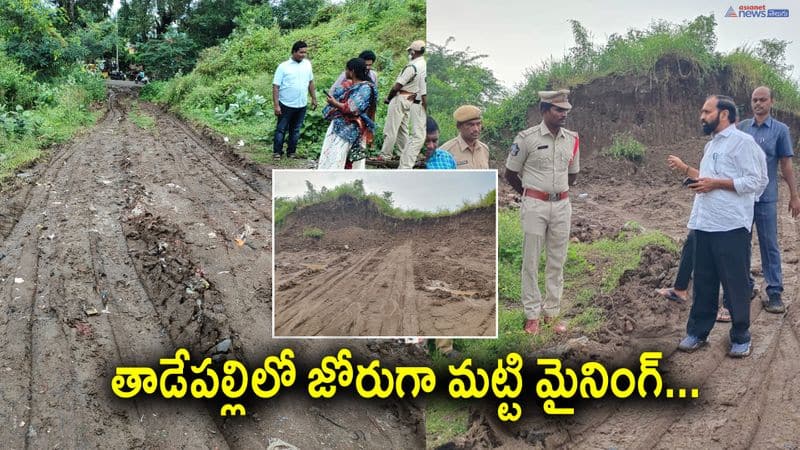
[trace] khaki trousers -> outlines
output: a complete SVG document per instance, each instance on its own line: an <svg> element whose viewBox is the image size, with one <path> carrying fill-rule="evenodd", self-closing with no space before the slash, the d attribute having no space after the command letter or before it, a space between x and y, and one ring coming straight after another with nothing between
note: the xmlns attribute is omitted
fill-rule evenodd
<svg viewBox="0 0 800 450"><path fill-rule="evenodd" d="M571 205L568 199L553 202L540 200L523 196L521 212L522 229L524 233L522 275L522 301L526 319L537 319L541 316L552 317L559 315L561 298L563 291L563 267L566 259L570 228ZM545 284L546 292L544 303L538 285L538 271L540 257L543 247L546 251Z"/></svg>
<svg viewBox="0 0 800 450"><path fill-rule="evenodd" d="M387 159L392 157L395 143L401 153L399 169L412 169L425 140L426 114L421 104L416 104L407 99L405 95L399 94L392 99L388 107L384 130L384 140L380 155Z"/></svg>

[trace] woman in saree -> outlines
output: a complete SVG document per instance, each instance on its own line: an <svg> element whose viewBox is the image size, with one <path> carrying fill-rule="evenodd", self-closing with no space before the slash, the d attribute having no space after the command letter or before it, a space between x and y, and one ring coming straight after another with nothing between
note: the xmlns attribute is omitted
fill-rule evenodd
<svg viewBox="0 0 800 450"><path fill-rule="evenodd" d="M346 81L327 98L328 105L323 111L324 118L332 121L326 134L319 160L318 169L323 170L352 168L364 170L368 147L372 141L375 128L374 117L376 105L377 91L369 76L369 71L364 60L359 58L348 60L346 67Z"/></svg>

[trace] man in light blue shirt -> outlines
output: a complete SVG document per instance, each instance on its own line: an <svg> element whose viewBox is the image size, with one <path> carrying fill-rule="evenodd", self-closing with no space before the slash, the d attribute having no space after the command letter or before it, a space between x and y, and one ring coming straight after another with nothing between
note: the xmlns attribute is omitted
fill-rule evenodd
<svg viewBox="0 0 800 450"><path fill-rule="evenodd" d="M696 193L688 227L695 232L695 252L693 301L687 325L687 335L678 346L679 350L691 352L705 344L717 317L720 282L728 297L731 321L729 357L745 357L751 352L749 264L750 252L750 232L753 221L753 207L755 199L763 192L768 182L766 157L752 137L736 128L736 105L730 97L710 96L701 108L701 121L705 134L715 134L706 145L698 173L689 173L697 178L687 186Z"/></svg>
<svg viewBox="0 0 800 450"><path fill-rule="evenodd" d="M778 165L787 184L789 192L788 210L796 218L800 213L800 203L792 167L792 147L789 129L785 124L773 118L770 113L773 102L772 92L769 88L762 86L755 89L751 96L751 101L754 117L743 121L738 124L739 129L751 135L766 155L769 182L763 194L757 199L754 209L754 219L757 232L761 257L762 270L766 284L767 301L763 305L766 311L773 313L782 313L786 310L781 297L783 289L780 253L778 245L777 207L778 197Z"/></svg>
<svg viewBox="0 0 800 450"><path fill-rule="evenodd" d="M279 160L282 156L285 136L288 130L289 134L287 153L288 158L294 158L301 128L304 120L308 101L306 96L310 95L312 100L312 109L316 109L317 103L312 67L310 62L306 59L307 53L307 44L302 41L298 41L293 44L291 58L278 66L273 77L273 94L274 112L278 119L274 137L273 148L274 158Z"/></svg>

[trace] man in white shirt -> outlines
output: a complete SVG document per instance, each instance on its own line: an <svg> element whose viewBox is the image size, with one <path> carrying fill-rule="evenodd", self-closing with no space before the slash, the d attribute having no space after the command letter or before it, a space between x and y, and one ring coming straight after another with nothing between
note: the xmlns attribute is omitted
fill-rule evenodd
<svg viewBox="0 0 800 450"><path fill-rule="evenodd" d="M306 58L308 45L302 41L298 41L293 44L291 58L278 66L273 77L273 96L274 112L278 119L273 144L273 159L281 159L283 152L283 147L286 133L289 133L287 152L288 158L294 158L301 129L305 116L308 100L306 96L310 95L312 100L312 110L317 108L317 101L311 63Z"/></svg>
<svg viewBox="0 0 800 450"><path fill-rule="evenodd" d="M706 144L697 179L687 186L696 193L690 218L687 227L695 232L695 257L693 302L687 325L687 335L678 345L679 350L691 352L705 344L716 319L720 282L728 296L731 321L729 357L747 357L751 352L750 319L750 291L749 280L750 234L753 221L754 201L764 190L768 182L766 157L752 137L736 128L736 105L730 97L716 95L708 97L701 110L701 123L706 134L713 134L713 139Z"/></svg>

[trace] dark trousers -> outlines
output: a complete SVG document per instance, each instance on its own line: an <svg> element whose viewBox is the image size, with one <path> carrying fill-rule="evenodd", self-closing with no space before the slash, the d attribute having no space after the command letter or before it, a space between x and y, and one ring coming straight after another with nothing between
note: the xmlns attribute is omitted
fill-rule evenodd
<svg viewBox="0 0 800 450"><path fill-rule="evenodd" d="M694 277L693 300L687 325L687 334L703 339L707 338L714 325L719 305L719 288L721 283L727 297L727 301L732 320L730 334L730 341L738 344L750 342L750 304L749 264L750 252L750 234L744 227L724 232L707 232L695 230L694 249Z"/></svg>
<svg viewBox="0 0 800 450"><path fill-rule="evenodd" d="M278 120L274 136L273 148L273 152L278 155L282 155L285 137L288 131L289 136L287 150L287 154L291 155L295 153L300 134L301 129L306 113L306 107L299 108L295 108L279 103L282 113L278 118Z"/></svg>
<svg viewBox="0 0 800 450"><path fill-rule="evenodd" d="M674 288L683 291L687 290L692 276L694 265L694 250L695 230L690 230L687 236L681 252L681 257L678 270L674 284ZM750 275L751 248L748 244L748 272L749 292L752 292L754 285L754 281ZM723 290L723 305L729 309L726 291Z"/></svg>
<svg viewBox="0 0 800 450"><path fill-rule="evenodd" d="M694 230L690 230L687 236L681 253L681 257L678 272L674 284L674 288L683 291L687 290L690 281L692 276L694 260L693 251L694 253Z"/></svg>

